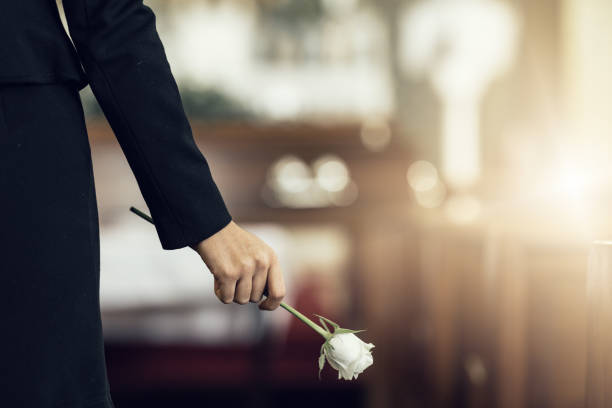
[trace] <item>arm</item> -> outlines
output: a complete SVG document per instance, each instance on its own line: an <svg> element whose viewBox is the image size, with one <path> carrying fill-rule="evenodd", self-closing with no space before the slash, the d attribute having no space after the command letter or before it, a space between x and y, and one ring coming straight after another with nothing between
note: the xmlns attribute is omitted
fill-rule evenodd
<svg viewBox="0 0 612 408"><path fill-rule="evenodd" d="M180 100L180 96L155 27L155 17L150 9L137 0L63 0L70 32L93 90L124 152L154 219L162 245L166 249L174 249L195 244L215 233L228 224L231 218L212 178L206 161L196 146Z"/></svg>
<svg viewBox="0 0 612 408"><path fill-rule="evenodd" d="M272 250L259 240L233 223L220 194L212 178L207 162L195 144L165 52L156 30L154 13L139 0L64 0L64 7L70 32L94 93L102 108L126 156L153 217L162 245L166 250L190 246L196 249L215 277L217 295L224 302L234 300L241 303L261 296L264 270L269 289L276 288L263 308L275 308L283 297L284 287Z"/></svg>

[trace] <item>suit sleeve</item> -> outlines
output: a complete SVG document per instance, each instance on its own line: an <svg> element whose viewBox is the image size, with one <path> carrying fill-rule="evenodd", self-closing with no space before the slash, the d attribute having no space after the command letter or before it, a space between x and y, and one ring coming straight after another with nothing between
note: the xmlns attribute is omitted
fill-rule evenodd
<svg viewBox="0 0 612 408"><path fill-rule="evenodd" d="M81 59L91 87L109 122L125 154L152 215L163 249L174 249L197 243L219 231L231 221L231 217L212 177L207 162L195 144L190 126L184 112L177 87L155 26L155 14L140 0L64 0L64 7L71 36Z"/></svg>

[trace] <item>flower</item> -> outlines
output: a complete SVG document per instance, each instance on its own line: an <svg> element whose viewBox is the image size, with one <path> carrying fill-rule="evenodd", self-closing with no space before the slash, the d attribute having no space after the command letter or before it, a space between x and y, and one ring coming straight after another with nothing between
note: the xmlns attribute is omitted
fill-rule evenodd
<svg viewBox="0 0 612 408"><path fill-rule="evenodd" d="M321 324L324 327L319 326L310 319L292 307L283 302L279 305L288 311L325 338L325 341L321 347L321 351L318 362L319 368L319 378L324 367L326 359L332 367L338 371L338 378L349 380L355 379L367 368L373 364L373 357L371 351L375 346L371 343L365 343L354 334L364 331L362 330L353 330L342 328L337 324L326 318L317 315ZM335 331L331 332L327 324L331 325Z"/></svg>
<svg viewBox="0 0 612 408"><path fill-rule="evenodd" d="M371 343L365 343L354 334L364 331L362 330L352 330L339 327L339 325L322 316L318 316L324 330L326 340L321 349L321 353L319 357L319 377L325 364L325 359L335 369L338 371L338 379L343 379L350 380L355 379L368 367L373 364L373 357L371 351L375 346ZM334 329L333 334L329 329L326 322L330 324Z"/></svg>
<svg viewBox="0 0 612 408"><path fill-rule="evenodd" d="M328 362L334 369L338 370L338 379L342 378L348 380L356 379L366 368L373 364L373 357L371 351L375 346L371 343L366 343L360 339L353 333L334 334L322 347L323 352L320 357L320 371L325 362L322 357L326 358Z"/></svg>

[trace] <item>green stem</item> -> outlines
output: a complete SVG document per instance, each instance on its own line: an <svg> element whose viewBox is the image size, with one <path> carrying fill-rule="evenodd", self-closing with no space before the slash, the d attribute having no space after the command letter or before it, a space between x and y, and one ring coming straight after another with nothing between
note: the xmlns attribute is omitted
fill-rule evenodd
<svg viewBox="0 0 612 408"><path fill-rule="evenodd" d="M130 211L152 224L154 224L154 222L152 218L148 215L138 209L134 207L130 207Z"/></svg>
<svg viewBox="0 0 612 408"><path fill-rule="evenodd" d="M292 307L288 305L281 301L280 306L291 313L322 336L327 340L331 337L331 334L315 323L310 319ZM153 219L149 216L143 212L139 210L134 207L130 207L130 211L152 224L154 224Z"/></svg>
<svg viewBox="0 0 612 408"><path fill-rule="evenodd" d="M331 334L315 323L310 319L289 305L288 305L281 301L280 306L291 313L299 319L304 323L310 327L327 340L331 337Z"/></svg>

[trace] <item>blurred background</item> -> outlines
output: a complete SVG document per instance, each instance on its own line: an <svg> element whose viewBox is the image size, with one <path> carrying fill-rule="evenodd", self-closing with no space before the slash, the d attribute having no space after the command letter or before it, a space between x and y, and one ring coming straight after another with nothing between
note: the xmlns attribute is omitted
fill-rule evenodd
<svg viewBox="0 0 612 408"><path fill-rule="evenodd" d="M111 387L117 407L200 407L223 403L227 407L503 407L584 407L587 370L586 289L587 254L591 240L612 237L611 122L612 82L612 1L596 0L152 0L145 2L157 13L157 24L196 136L235 220L264 239L278 252L288 283L288 302L306 314L320 313L348 328L366 329L361 338L375 344L374 365L353 382L340 381L328 366L318 380L316 363L322 339L283 310L261 314L255 306L222 305L213 295L211 277L192 250L162 251L153 228L127 211L131 205L147 209L116 141L88 88L82 92L93 150L102 232L101 296Z"/></svg>

